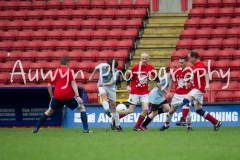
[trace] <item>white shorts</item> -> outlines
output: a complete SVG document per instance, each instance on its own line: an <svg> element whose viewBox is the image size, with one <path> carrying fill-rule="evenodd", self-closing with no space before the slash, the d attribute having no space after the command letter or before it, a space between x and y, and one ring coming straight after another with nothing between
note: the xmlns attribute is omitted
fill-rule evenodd
<svg viewBox="0 0 240 160"><path fill-rule="evenodd" d="M142 95L134 94L130 94L129 97L128 102L135 105L137 104L138 100L142 103L142 102L147 103L149 103L149 95L147 94Z"/></svg>
<svg viewBox="0 0 240 160"><path fill-rule="evenodd" d="M193 89L187 94L189 95L193 97L194 97L195 100L193 101L194 105L198 103L203 104L203 99L204 93L197 89Z"/></svg>
<svg viewBox="0 0 240 160"><path fill-rule="evenodd" d="M175 93L173 97L171 102L171 106L175 107L182 106L183 102L183 99L186 98L187 94L182 94L184 95L177 94Z"/></svg>
<svg viewBox="0 0 240 160"><path fill-rule="evenodd" d="M98 90L100 95L104 93L106 93L108 97L108 99L112 100L112 101L116 102L116 92L115 88L102 87L98 87Z"/></svg>

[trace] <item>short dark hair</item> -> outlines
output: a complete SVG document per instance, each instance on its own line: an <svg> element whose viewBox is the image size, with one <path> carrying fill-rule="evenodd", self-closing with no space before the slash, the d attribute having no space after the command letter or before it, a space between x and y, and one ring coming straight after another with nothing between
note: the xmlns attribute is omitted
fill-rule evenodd
<svg viewBox="0 0 240 160"><path fill-rule="evenodd" d="M189 59L185 56L180 56L179 59L184 59L186 61Z"/></svg>
<svg viewBox="0 0 240 160"><path fill-rule="evenodd" d="M116 59L112 58L110 60L109 59L107 63L110 65L111 68L112 66L113 61L115 61L115 67L116 69L118 65L118 61Z"/></svg>
<svg viewBox="0 0 240 160"><path fill-rule="evenodd" d="M67 56L62 56L60 60L61 65L65 65L70 62L70 58Z"/></svg>
<svg viewBox="0 0 240 160"><path fill-rule="evenodd" d="M199 58L199 55L197 51L196 51L193 50L189 52L190 56L191 57L195 58Z"/></svg>

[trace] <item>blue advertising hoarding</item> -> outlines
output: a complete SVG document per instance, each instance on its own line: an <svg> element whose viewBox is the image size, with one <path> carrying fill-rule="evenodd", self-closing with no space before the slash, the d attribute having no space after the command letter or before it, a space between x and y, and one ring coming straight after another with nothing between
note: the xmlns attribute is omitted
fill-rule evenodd
<svg viewBox="0 0 240 160"><path fill-rule="evenodd" d="M234 104L226 105L222 104L220 105L214 104L216 105L206 105L202 108L207 111L212 115L223 122L223 126L240 126L239 116L240 112L240 108L238 104ZM102 106L100 105L93 105L89 106L86 106L87 113L88 117L89 127L94 128L109 127L110 125L111 119L106 115ZM75 128L82 127L82 125L79 112L77 109L73 110L73 111L68 108L67 107L66 114L66 118L64 123L64 127L69 128ZM135 110L132 114L126 116L120 120L122 128L123 127L133 127L135 124L141 111L141 107L137 106ZM203 118L196 114L195 110L192 106L191 108L192 120L192 126L212 126L212 123L209 122ZM162 115L157 115L149 125L149 127L159 127L163 125L165 121L165 114L160 114ZM182 115L180 106L174 114L172 120L170 124L172 126L176 126L175 123L179 120Z"/></svg>

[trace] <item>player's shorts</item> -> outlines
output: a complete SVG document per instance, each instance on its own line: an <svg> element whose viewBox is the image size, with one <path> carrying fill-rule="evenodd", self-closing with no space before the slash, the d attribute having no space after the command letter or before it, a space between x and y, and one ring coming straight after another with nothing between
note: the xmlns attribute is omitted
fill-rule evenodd
<svg viewBox="0 0 240 160"><path fill-rule="evenodd" d="M74 110L74 109L79 107L84 104L80 104L77 99L77 97L72 98L68 99L57 99L53 97L50 102L49 107L50 108L53 110L60 109L64 107L64 105L65 105L72 110Z"/></svg>
<svg viewBox="0 0 240 160"><path fill-rule="evenodd" d="M159 109L159 106L160 108L163 104L167 104L168 103L167 100L165 100L161 103L159 104L150 104L150 109L151 111L155 111Z"/></svg>
<svg viewBox="0 0 240 160"><path fill-rule="evenodd" d="M187 94L190 95L193 97L194 97L195 100L193 101L194 105L198 103L203 104L203 99L204 93L197 89L193 89Z"/></svg>
<svg viewBox="0 0 240 160"><path fill-rule="evenodd" d="M129 94L129 97L128 102L135 105L137 104L138 100L142 103L142 102L147 103L149 103L149 95L147 94L142 95L134 94Z"/></svg>
<svg viewBox="0 0 240 160"><path fill-rule="evenodd" d="M106 93L108 97L108 99L112 100L112 101L116 102L116 92L115 88L102 87L98 87L99 94L101 94Z"/></svg>
<svg viewBox="0 0 240 160"><path fill-rule="evenodd" d="M171 103L171 106L174 107L182 106L183 102L183 99L186 98L187 94L181 94L183 95L177 94L175 93L173 96Z"/></svg>

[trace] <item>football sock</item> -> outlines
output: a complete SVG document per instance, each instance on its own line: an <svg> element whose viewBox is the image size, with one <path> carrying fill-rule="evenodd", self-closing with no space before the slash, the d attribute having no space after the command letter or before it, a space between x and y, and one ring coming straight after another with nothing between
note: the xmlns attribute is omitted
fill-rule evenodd
<svg viewBox="0 0 240 160"><path fill-rule="evenodd" d="M109 108L109 103L108 102L104 100L102 103L102 105L105 111L107 111Z"/></svg>
<svg viewBox="0 0 240 160"><path fill-rule="evenodd" d="M144 121L145 117L144 117L141 115L139 115L137 123L135 124L135 128L139 128L143 121Z"/></svg>
<svg viewBox="0 0 240 160"><path fill-rule="evenodd" d="M117 112L111 114L113 114L113 119L115 120L116 126L119 126L120 124L119 116Z"/></svg>
<svg viewBox="0 0 240 160"><path fill-rule="evenodd" d="M44 113L40 118L38 121L37 125L36 126L36 127L38 130L47 119L49 117Z"/></svg>
<svg viewBox="0 0 240 160"><path fill-rule="evenodd" d="M208 112L201 109L200 109L196 111L196 113L203 117L214 124L215 124L219 121L208 113Z"/></svg>
<svg viewBox="0 0 240 160"><path fill-rule="evenodd" d="M88 124L87 115L85 111L81 112L81 119L83 127L83 128L86 132L88 129Z"/></svg>
<svg viewBox="0 0 240 160"><path fill-rule="evenodd" d="M169 126L169 124L172 118L173 114L170 114L169 112L166 114L165 127Z"/></svg>
<svg viewBox="0 0 240 160"><path fill-rule="evenodd" d="M185 122L186 122L186 118L189 112L189 103L190 101L188 99L184 98L183 101L182 114L183 117Z"/></svg>
<svg viewBox="0 0 240 160"><path fill-rule="evenodd" d="M189 111L186 119L187 125L187 127L191 127L191 118L192 120L191 112Z"/></svg>
<svg viewBox="0 0 240 160"><path fill-rule="evenodd" d="M142 126L147 127L147 125L153 120L151 118L147 117L146 119L142 124Z"/></svg>
<svg viewBox="0 0 240 160"><path fill-rule="evenodd" d="M163 108L159 108L158 110L158 114L164 113Z"/></svg>
<svg viewBox="0 0 240 160"><path fill-rule="evenodd" d="M120 119L126 116L125 114L119 114L119 119Z"/></svg>

